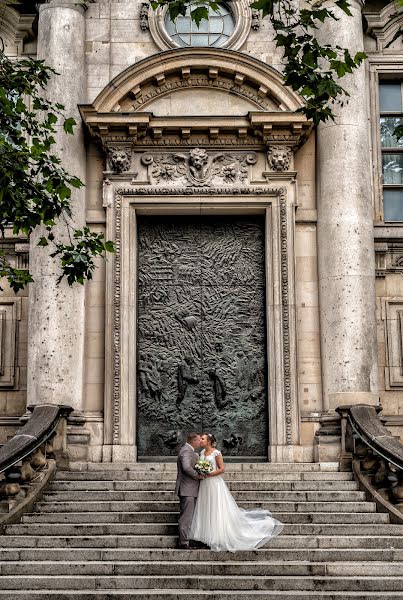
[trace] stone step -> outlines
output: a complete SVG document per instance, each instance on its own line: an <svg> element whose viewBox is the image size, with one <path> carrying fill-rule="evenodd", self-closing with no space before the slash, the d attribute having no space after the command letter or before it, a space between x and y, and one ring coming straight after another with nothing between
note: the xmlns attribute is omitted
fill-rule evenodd
<svg viewBox="0 0 403 600"><path fill-rule="evenodd" d="M30 523L149 523L172 523L177 524L178 512L121 512L117 511L99 512L45 512L27 514L23 516L23 522ZM283 523L306 524L312 523L317 524L362 526L364 524L369 526L389 523L389 516L384 513L311 513L289 513L276 513L275 517Z"/></svg>
<svg viewBox="0 0 403 600"><path fill-rule="evenodd" d="M252 463L241 462L243 463L226 463L226 468L227 472L246 471L287 472L297 472L299 473L308 471L325 472L337 472L339 468L338 462L326 463ZM87 463L73 462L70 466L70 471L99 471L103 472L112 471L144 471L148 472L155 471L176 471L176 459L171 462L149 463L148 462L136 463Z"/></svg>
<svg viewBox="0 0 403 600"><path fill-rule="evenodd" d="M335 492L354 491L358 490L358 483L351 481L297 481L293 482L271 481L225 481L230 490L239 491L288 491L318 491L322 492L329 491ZM168 481L84 481L56 481L51 484L49 488L49 492L96 491L168 491L172 492L175 484L173 479Z"/></svg>
<svg viewBox="0 0 403 600"><path fill-rule="evenodd" d="M239 471L230 473L227 469L225 476L226 481L293 481L352 481L353 477L352 473L336 472L321 472L317 471L309 472L299 472L295 471L289 472ZM86 471L82 472L74 471L60 471L56 473L55 480L72 481L150 481L167 480L174 481L176 477L176 471L117 471L104 472L100 471Z"/></svg>
<svg viewBox="0 0 403 600"><path fill-rule="evenodd" d="M123 548L175 548L177 535L122 535L102 534L98 535L71 531L70 526L66 531L66 526L26 525L9 525L6 529L6 534L2 539L2 547L31 547L48 545L48 547L82 547ZM403 538L399 536L350 536L334 535L330 536L322 535L281 535L268 542L267 547L276 548L306 549L315 548L374 548L387 549L391 548L398 549L403 548Z"/></svg>
<svg viewBox="0 0 403 600"><path fill-rule="evenodd" d="M217 591L213 592L201 590L171 590L167 591L151 590L120 590L111 589L91 591L87 590L83 592L61 590L57 591L34 590L30 591L20 590L1 590L1 600L13 599L24 600L31 600L37 598L41 600L95 600L146 600L275 600L397 600L402 600L401 592L387 592L355 591L350 592L342 591L338 592L320 591L248 591L245 599L245 591Z"/></svg>
<svg viewBox="0 0 403 600"><path fill-rule="evenodd" d="M34 520L28 524L24 518L24 525L16 525L8 526L7 532L16 535L21 535L25 531L27 535L74 535L86 536L105 535L177 535L177 523L87 523L83 520L81 524L73 523L68 524L56 522L50 523L39 523ZM286 524L281 534L290 536L295 535L330 535L337 536L341 535L364 536L403 536L403 526L387 524L367 525L358 525L344 524L340 525Z"/></svg>
<svg viewBox="0 0 403 600"><path fill-rule="evenodd" d="M286 495L281 491L257 491L250 490L246 491L231 491L236 501L253 502L273 501L278 502L286 498L288 502L355 502L365 501L365 493L360 491L328 491L324 492L320 491L290 491ZM82 501L87 502L100 500L108 502L125 501L153 501L157 502L178 501L176 494L172 491L112 491L114 490L76 491L49 491L45 493L43 497L45 501L54 502Z"/></svg>
<svg viewBox="0 0 403 600"><path fill-rule="evenodd" d="M376 577L393 576L403 576L403 562L391 564L379 562L369 562L360 564L347 562L309 563L301 561L289 562L273 562L232 561L211 563L210 561L156 561L140 562L88 561L84 562L64 561L8 561L0 564L0 575L36 575L39 568L41 575L69 575L73 573L77 575L150 575L178 575L182 576L193 575L231 576L237 577L245 575L294 577L318 575L323 576L371 576Z"/></svg>
<svg viewBox="0 0 403 600"><path fill-rule="evenodd" d="M148 589L167 590L179 589L220 591L225 590L241 590L247 593L251 590L296 591L355 591L359 592L368 591L389 592L403 591L403 577L397 576L374 577L320 576L295 576L291 577L275 576L246 576L238 577L222 575L153 576L153 577L134 575L109 576L105 575L95 576L70 574L54 576L44 575L21 575L17 577L5 575L0 578L1 590L40 590L45 589L60 590L91 590L114 589L144 590Z"/></svg>
<svg viewBox="0 0 403 600"><path fill-rule="evenodd" d="M257 551L240 551L235 554L228 552L213 552L206 550L183 551L170 548L106 548L91 546L91 540L82 537L83 543L77 546L71 544L65 547L57 546L49 546L45 543L51 538L38 538L38 544L34 547L8 547L0 548L0 561L77 561L84 562L91 561L144 562L179 561L187 564L191 561L201 561L213 563L220 562L232 562L236 556L237 561L262 562L298 562L303 561L308 563L339 562L366 563L378 562L391 563L403 561L403 549L325 549L321 548L307 549L279 549L264 548Z"/></svg>
<svg viewBox="0 0 403 600"><path fill-rule="evenodd" d="M149 511L177 512L179 506L178 502L146 501L139 502L127 501L108 502L104 500L98 502L82 501L48 501L37 503L37 510L41 512L102 512L115 511L126 512ZM376 505L372 502L287 502L274 501L264 502L260 501L248 502L239 501L239 506L244 509L261 508L276 514L282 512L302 512L306 513L323 512L329 513L346 512L376 512Z"/></svg>

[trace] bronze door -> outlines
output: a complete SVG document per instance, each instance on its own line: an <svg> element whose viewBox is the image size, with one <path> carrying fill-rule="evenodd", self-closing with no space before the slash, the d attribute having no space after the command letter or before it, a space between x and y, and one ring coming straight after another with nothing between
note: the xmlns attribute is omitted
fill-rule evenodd
<svg viewBox="0 0 403 600"><path fill-rule="evenodd" d="M138 299L138 341L137 430L139 459L174 456L187 431L207 431L216 435L219 446L227 456L265 460L267 455L267 411L264 232L264 220L259 217L138 217L138 264L139 276Z"/></svg>

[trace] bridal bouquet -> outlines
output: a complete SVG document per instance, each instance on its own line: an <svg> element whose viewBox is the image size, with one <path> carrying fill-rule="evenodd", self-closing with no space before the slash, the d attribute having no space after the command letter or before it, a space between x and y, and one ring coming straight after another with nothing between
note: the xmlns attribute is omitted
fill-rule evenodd
<svg viewBox="0 0 403 600"><path fill-rule="evenodd" d="M199 459L195 465L194 468L199 475L207 475L212 472L213 468L212 464L207 460Z"/></svg>

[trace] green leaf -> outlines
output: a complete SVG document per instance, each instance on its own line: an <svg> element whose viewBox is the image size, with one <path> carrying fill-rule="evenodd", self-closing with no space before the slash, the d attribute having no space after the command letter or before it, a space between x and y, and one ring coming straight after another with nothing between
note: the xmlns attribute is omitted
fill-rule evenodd
<svg viewBox="0 0 403 600"><path fill-rule="evenodd" d="M195 22L197 27L199 28L200 24L203 19L208 19L208 8L205 6L201 6L191 11L191 19Z"/></svg>
<svg viewBox="0 0 403 600"><path fill-rule="evenodd" d="M41 237L37 245L40 246L44 247L48 246L48 241L46 237Z"/></svg>
<svg viewBox="0 0 403 600"><path fill-rule="evenodd" d="M105 245L105 250L108 252L115 252L115 246L113 242L111 241L106 241L104 247Z"/></svg>
<svg viewBox="0 0 403 600"><path fill-rule="evenodd" d="M350 10L350 6L347 0L336 0L335 3L339 8L349 16L352 16L352 14Z"/></svg>
<svg viewBox="0 0 403 600"><path fill-rule="evenodd" d="M76 122L74 118L70 117L65 120L63 126L66 133L72 134L74 133L74 129L73 129L76 124Z"/></svg>
<svg viewBox="0 0 403 600"><path fill-rule="evenodd" d="M357 52L354 57L354 62L357 64L359 64L364 60L368 58L367 54L364 52Z"/></svg>
<svg viewBox="0 0 403 600"><path fill-rule="evenodd" d="M403 139L403 125L399 125L394 129L393 136L395 136L399 141L402 137Z"/></svg>

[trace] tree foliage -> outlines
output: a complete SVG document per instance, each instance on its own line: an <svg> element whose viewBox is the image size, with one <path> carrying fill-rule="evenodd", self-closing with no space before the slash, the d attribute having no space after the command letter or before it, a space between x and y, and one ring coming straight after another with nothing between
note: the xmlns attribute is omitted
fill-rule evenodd
<svg viewBox="0 0 403 600"><path fill-rule="evenodd" d="M302 8L296 8L296 3L292 0L256 0L251 4L252 8L262 11L262 16L268 18L272 26L276 46L282 49L284 64L284 82L305 99L305 105L302 111L316 124L329 119L334 120L334 105L345 101L348 94L339 81L347 74L351 74L367 57L363 51L352 55L348 49L328 44L320 44L315 37L316 30L327 20L334 20L334 26L338 27L338 19L334 10L336 8L351 16L348 0L334 0L333 7L316 0L306 0ZM216 0L150 0L153 8L166 5L173 21L180 15L185 15L189 8L191 17L198 26L202 19L208 18L208 7L215 11L219 8Z"/></svg>
<svg viewBox="0 0 403 600"><path fill-rule="evenodd" d="M56 127L63 126L66 135L72 135L76 124L73 118L65 118L63 104L53 104L47 100L44 91L51 77L57 77L56 72L39 60L28 59L12 62L0 51L0 236L4 236L6 228L11 226L15 235L24 234L28 236L39 226L44 226L44 233L39 242L40 246L52 246L52 256L58 259L61 267L60 281L65 277L70 285L76 282L83 284L86 279L91 279L95 267L94 258L107 252L113 251L113 244L104 240L103 234L92 232L86 227L81 230L72 228L71 195L73 189L84 186L80 179L68 173L61 165L61 160L54 151ZM0 277L6 277L12 289L17 292L33 279L30 273L13 267L2 252L0 259ZM66 244L57 238L61 222L67 230L70 243Z"/></svg>

